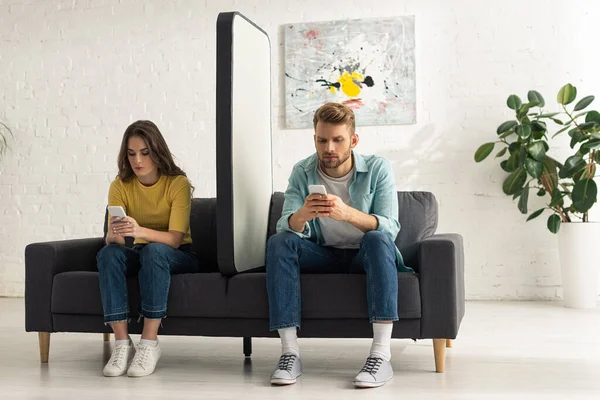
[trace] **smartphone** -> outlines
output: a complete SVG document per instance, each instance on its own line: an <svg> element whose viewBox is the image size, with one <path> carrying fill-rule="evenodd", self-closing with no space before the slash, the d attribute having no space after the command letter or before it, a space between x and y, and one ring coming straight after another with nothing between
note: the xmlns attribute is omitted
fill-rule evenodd
<svg viewBox="0 0 600 400"><path fill-rule="evenodd" d="M122 206L108 206L108 210L111 217L118 217L119 219L120 220L125 217L126 217L126 214Z"/></svg>
<svg viewBox="0 0 600 400"><path fill-rule="evenodd" d="M326 189L324 185L309 185L309 193L312 194L318 194L327 195L327 193Z"/></svg>

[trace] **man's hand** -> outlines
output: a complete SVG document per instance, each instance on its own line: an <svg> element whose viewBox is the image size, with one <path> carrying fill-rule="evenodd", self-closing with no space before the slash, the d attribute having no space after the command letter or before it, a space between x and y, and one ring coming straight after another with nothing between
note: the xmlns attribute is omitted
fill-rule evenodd
<svg viewBox="0 0 600 400"><path fill-rule="evenodd" d="M319 194L311 194L306 197L304 205L293 214L290 216L288 221L291 228L292 229L297 232L303 232L306 222L315 218L327 217L330 216L331 208L331 201L326 200L326 196Z"/></svg>
<svg viewBox="0 0 600 400"><path fill-rule="evenodd" d="M350 218L352 208L343 202L341 198L337 196L330 194L326 196L326 200L329 202L331 209L328 216L334 220L347 222Z"/></svg>

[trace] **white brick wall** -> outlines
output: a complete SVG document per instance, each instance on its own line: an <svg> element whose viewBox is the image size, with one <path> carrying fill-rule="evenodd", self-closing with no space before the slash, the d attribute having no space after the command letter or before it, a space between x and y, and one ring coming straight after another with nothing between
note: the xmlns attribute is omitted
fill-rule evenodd
<svg viewBox="0 0 600 400"><path fill-rule="evenodd" d="M556 237L546 232L543 219L526 224L512 201L501 193L502 172L492 161L476 166L471 157L479 144L494 138L496 126L510 115L503 103L511 92L522 96L535 87L552 103L557 89L568 80L583 93L600 95L595 23L600 13L600 4L593 1L514 1L374 0L367 2L342 0L168 1L95 0L39 1L0 0L0 119L12 127L16 137L11 150L0 163L0 296L21 296L24 292L24 247L31 242L95 236L100 235L107 188L116 171L116 156L124 128L135 119L152 119L159 125L176 157L194 182L197 197L215 196L215 25L218 12L238 10L264 28L271 37L273 64L273 125L275 189L284 190L294 161L313 151L310 130L284 130L282 25L286 23L404 15L416 15L418 124L410 126L364 127L361 131L360 152L382 154L393 161L399 190L432 190L440 203L440 232L460 232L465 237L467 294L469 299L553 299L561 296Z"/></svg>

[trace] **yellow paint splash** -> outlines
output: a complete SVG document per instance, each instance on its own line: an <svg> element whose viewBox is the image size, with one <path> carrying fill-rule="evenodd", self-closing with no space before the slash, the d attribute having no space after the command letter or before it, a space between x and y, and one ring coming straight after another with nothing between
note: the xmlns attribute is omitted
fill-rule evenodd
<svg viewBox="0 0 600 400"><path fill-rule="evenodd" d="M359 95L361 91L361 88L354 81L362 82L364 79L363 75L355 71L350 74L346 71L338 78L338 81L341 85L341 90L349 97L355 97ZM336 91L331 91L334 93Z"/></svg>

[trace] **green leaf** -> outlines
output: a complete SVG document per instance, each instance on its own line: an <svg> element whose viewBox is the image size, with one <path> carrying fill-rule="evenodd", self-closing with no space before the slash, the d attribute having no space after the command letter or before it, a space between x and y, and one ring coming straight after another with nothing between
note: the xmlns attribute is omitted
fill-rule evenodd
<svg viewBox="0 0 600 400"><path fill-rule="evenodd" d="M594 156L594 161L599 164L600 164L600 152L596 152Z"/></svg>
<svg viewBox="0 0 600 400"><path fill-rule="evenodd" d="M514 130L510 130L498 136L501 139L507 138L509 136L515 133Z"/></svg>
<svg viewBox="0 0 600 400"><path fill-rule="evenodd" d="M563 200L564 195L558 188L552 191L551 200L549 207L561 206L562 207L564 203L564 198Z"/></svg>
<svg viewBox="0 0 600 400"><path fill-rule="evenodd" d="M565 85L559 90L559 91L557 98L558 103L564 105L570 104L571 102L575 100L577 93L576 88L572 85L569 83Z"/></svg>
<svg viewBox="0 0 600 400"><path fill-rule="evenodd" d="M505 194L509 195L513 195L521 191L524 184L525 184L527 177L527 172L523 169L519 168L509 175L506 179L503 184L503 190Z"/></svg>
<svg viewBox="0 0 600 400"><path fill-rule="evenodd" d="M508 149L509 148L505 147L496 154L495 158L497 158L501 157L505 155Z"/></svg>
<svg viewBox="0 0 600 400"><path fill-rule="evenodd" d="M573 129L575 130L572 130L568 133L572 135L571 136L570 147L573 149L577 143L578 143L583 140L585 136L576 128Z"/></svg>
<svg viewBox="0 0 600 400"><path fill-rule="evenodd" d="M537 102L528 102L530 103L523 104L519 109L517 115L520 118L527 115L528 111L532 108L537 106L540 104Z"/></svg>
<svg viewBox="0 0 600 400"><path fill-rule="evenodd" d="M521 147L520 149L519 156L519 160L518 158L519 163L518 164L520 168L524 168L526 157L527 159L527 152L525 147Z"/></svg>
<svg viewBox="0 0 600 400"><path fill-rule="evenodd" d="M510 95L507 100L507 106L512 109L514 110L518 110L521 107L522 103L521 99L516 95Z"/></svg>
<svg viewBox="0 0 600 400"><path fill-rule="evenodd" d="M525 186L522 191L521 194L518 204L518 208L521 212L523 214L527 214L528 210L527 206L528 204L529 189L529 185L525 185Z"/></svg>
<svg viewBox="0 0 600 400"><path fill-rule="evenodd" d="M508 164L508 160L503 160L500 164L501 168L506 172L510 173L513 172L516 167L512 169L509 168Z"/></svg>
<svg viewBox="0 0 600 400"><path fill-rule="evenodd" d="M587 114L590 111L586 111L579 113L573 116L573 120L575 120L580 117Z"/></svg>
<svg viewBox="0 0 600 400"><path fill-rule="evenodd" d="M592 110L593 111L589 111L586 116L585 122L595 122L599 124L600 124L600 114L598 111Z"/></svg>
<svg viewBox="0 0 600 400"><path fill-rule="evenodd" d="M597 193L597 186L593 179L583 179L575 183L571 197L572 197L573 205L578 212L584 213L588 211L593 205L596 201Z"/></svg>
<svg viewBox="0 0 600 400"><path fill-rule="evenodd" d="M519 125L516 129L516 134L522 138L523 139L527 139L531 134L532 130L530 125L522 125L524 126Z"/></svg>
<svg viewBox="0 0 600 400"><path fill-rule="evenodd" d="M511 155L507 161L505 170L508 172L512 172L516 170L518 168L519 164L519 152L514 151Z"/></svg>
<svg viewBox="0 0 600 400"><path fill-rule="evenodd" d="M596 122L592 121L588 122L586 122L582 124L579 125L579 130L583 132L588 132L594 129L596 125Z"/></svg>
<svg viewBox="0 0 600 400"><path fill-rule="evenodd" d="M526 221L528 221L527 222L536 218L542 214L544 212L545 208L543 208L536 211L529 216Z"/></svg>
<svg viewBox="0 0 600 400"><path fill-rule="evenodd" d="M555 112L551 113L546 113L538 115L538 118L550 118L555 116L561 114L560 112Z"/></svg>
<svg viewBox="0 0 600 400"><path fill-rule="evenodd" d="M537 131L542 130L540 131L545 131L547 130L547 126L545 122L543 121L535 120L537 121L533 121L531 125L533 131Z"/></svg>
<svg viewBox="0 0 600 400"><path fill-rule="evenodd" d="M556 137L556 136L570 128L570 124L557 131L552 137L552 138Z"/></svg>
<svg viewBox="0 0 600 400"><path fill-rule="evenodd" d="M518 125L517 121L512 120L510 121L506 121L499 125L497 129L497 134L499 135L507 132L513 129Z"/></svg>
<svg viewBox="0 0 600 400"><path fill-rule="evenodd" d="M537 196L540 196L541 197L545 195L546 194L546 190L542 188L543 189L541 189L537 192Z"/></svg>
<svg viewBox="0 0 600 400"><path fill-rule="evenodd" d="M479 163L489 156L489 154L493 151L495 144L496 143L485 143L479 147L475 153L474 158L475 162Z"/></svg>
<svg viewBox="0 0 600 400"><path fill-rule="evenodd" d="M558 186L558 170L563 167L555 160L550 157L546 157L543 162L543 173L540 181L544 183L545 187L549 190L550 193L553 193Z"/></svg>
<svg viewBox="0 0 600 400"><path fill-rule="evenodd" d="M528 92L528 101L531 102L537 102L539 105L539 107L544 107L545 105L545 101L541 94L534 90L532 90Z"/></svg>
<svg viewBox="0 0 600 400"><path fill-rule="evenodd" d="M547 222L547 226L550 231L555 234L559 232L561 223L561 218L556 214L554 214L549 217Z"/></svg>
<svg viewBox="0 0 600 400"><path fill-rule="evenodd" d="M551 118L552 121L559 125L564 125L564 123L560 120L553 118Z"/></svg>
<svg viewBox="0 0 600 400"><path fill-rule="evenodd" d="M573 112L574 111L579 111L584 109L588 106L594 101L595 97L593 96L587 96L583 98L575 105Z"/></svg>
<svg viewBox="0 0 600 400"><path fill-rule="evenodd" d="M571 177L576 173L586 166L586 163L581 156L575 155L568 158L565 163L564 167L560 169L558 176L562 179L569 177Z"/></svg>
<svg viewBox="0 0 600 400"><path fill-rule="evenodd" d="M536 142L529 146L528 151L529 153L534 159L538 161L542 161L544 160L546 151L543 142Z"/></svg>
<svg viewBox="0 0 600 400"><path fill-rule="evenodd" d="M535 160L531 157L527 157L525 161L525 168L527 171L533 178L538 179L541 177L543 170L543 163Z"/></svg>
<svg viewBox="0 0 600 400"><path fill-rule="evenodd" d="M512 142L514 143L510 143L509 148L509 152L512 154L517 151L520 150L521 146L522 145L518 142Z"/></svg>
<svg viewBox="0 0 600 400"><path fill-rule="evenodd" d="M587 154L588 153L592 150L600 148L600 139L592 139L583 143L581 146L579 151L583 154Z"/></svg>

